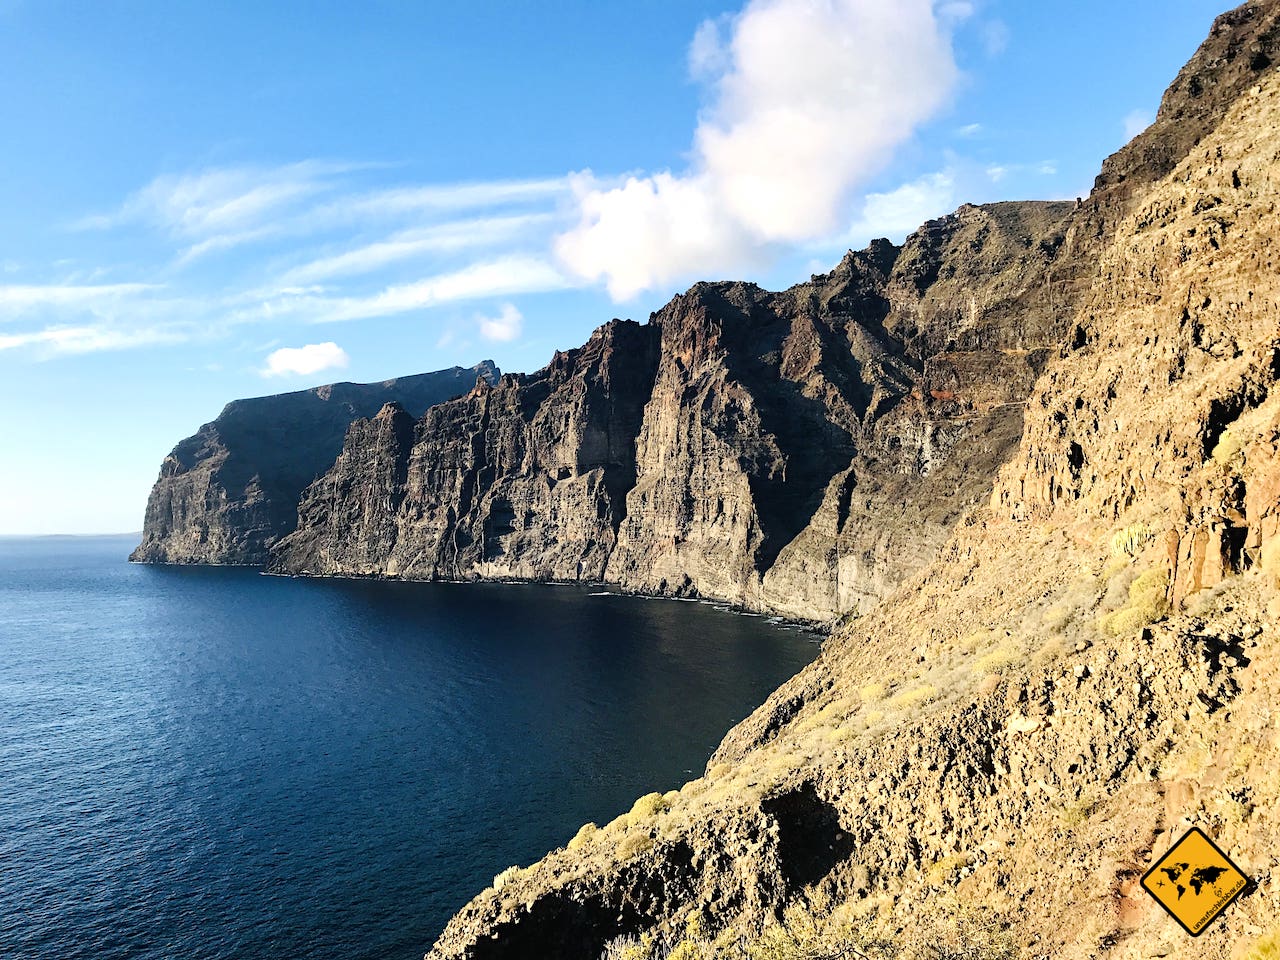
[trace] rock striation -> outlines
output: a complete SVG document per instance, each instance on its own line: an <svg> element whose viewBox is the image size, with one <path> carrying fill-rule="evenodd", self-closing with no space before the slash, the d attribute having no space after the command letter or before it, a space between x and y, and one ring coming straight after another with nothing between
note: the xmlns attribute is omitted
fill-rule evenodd
<svg viewBox="0 0 1280 960"><path fill-rule="evenodd" d="M271 547L296 526L298 500L304 488L331 466L342 448L348 426L357 419L372 416L387 402L397 402L418 417L430 406L465 392L480 378L493 381L500 373L490 360L469 369L461 367L370 384L336 383L302 391L230 402L217 418L177 445L164 460L146 508L143 540L130 559L141 562L262 565Z"/></svg>
<svg viewBox="0 0 1280 960"><path fill-rule="evenodd" d="M455 917L427 956L433 960L539 956L746 957L746 945L771 936L769 956L1231 958L1267 956L1280 924L1280 723L1274 707L1280 684L1280 224L1280 70L1275 69L1280 0L1265 0L1225 13L1165 96L1156 124L1105 164L1091 197L1068 213L1034 291L1006 295L1011 314L1042 330L1019 341L1016 326L969 324L959 292L989 272L941 288L946 255L907 274L903 248L889 271L875 344L888 344L899 389L886 388L870 432L847 441L860 491L878 458L919 456L925 445L911 430L958 403L1017 404L1019 423L1008 437L991 428L992 493L959 512L943 544L869 613L840 623L817 659L726 737L702 776L576 838L534 865L505 872ZM1255 882L1199 939L1188 938L1139 887L1141 875L1193 823L1213 837ZM1031 368L1021 394L991 375L970 387L974 349L998 351ZM944 444L934 446L933 470L897 474L919 485L955 462ZM817 927L835 931L823 950L783 950ZM805 397L837 379L819 362L824 379L791 378ZM736 556L759 557L746 534ZM801 532L767 566L777 570Z"/></svg>

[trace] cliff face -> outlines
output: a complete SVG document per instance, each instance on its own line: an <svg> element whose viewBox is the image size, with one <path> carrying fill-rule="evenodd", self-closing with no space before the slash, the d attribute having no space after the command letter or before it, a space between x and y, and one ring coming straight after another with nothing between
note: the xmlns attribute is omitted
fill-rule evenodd
<svg viewBox="0 0 1280 960"><path fill-rule="evenodd" d="M989 376L978 391L948 388L999 355L1030 367L1021 436L1006 441L990 497L965 513L934 558L870 613L837 629L819 657L726 738L702 777L636 808L486 889L448 925L429 958L599 957L605 944L630 937L630 958L745 956L744 942L823 944L778 956L1244 957L1257 938L1280 927L1280 723L1275 710L1280 668L1280 279L1276 264L1280 191L1280 73L1273 67L1280 2L1268 0L1225 14L1166 95L1156 124L1106 165L1092 196L1073 212L1041 285L1012 316L1041 318L1057 347L1035 352L1035 340L995 339L948 306L928 306L931 267L906 272L904 249L891 273L882 328L902 346L903 386L852 463L925 448L875 443L875 437L908 436L924 411L1010 402ZM1192 940L1138 886L1144 872L1193 823L1214 837L1256 883L1205 934ZM1077 290L1067 314L1031 302Z"/></svg>
<svg viewBox="0 0 1280 960"><path fill-rule="evenodd" d="M380 473L363 476L361 464L370 459L368 427L353 428L343 458L303 496L298 531L276 549L270 567L281 572L445 578L494 577L608 581L639 591L709 597L806 618L823 619L870 606L936 553L960 513L989 496L992 475L1019 437L1019 405L1071 317L1069 296L1046 306L1036 299L1058 254L1073 204L1012 203L962 209L921 229L900 249L883 240L845 258L834 271L778 294L742 283L700 283L640 325L615 321L537 374L511 378L429 411L417 427L402 484L382 494ZM386 532L378 542L353 534L349 521L356 503L385 514L360 529ZM405 454L390 446L375 453L379 463Z"/></svg>
<svg viewBox="0 0 1280 960"><path fill-rule="evenodd" d="M217 418L177 445L165 459L147 505L142 542L130 559L145 562L233 564L263 564L271 546L296 526L298 498L305 487L332 464L342 448L345 431L353 420L374 415L384 403L396 401L418 416L431 405L466 392L479 377L494 379L499 371L488 361L469 369L457 368L369 384L339 383L287 394L232 401Z"/></svg>
<svg viewBox="0 0 1280 960"><path fill-rule="evenodd" d="M467 396L431 408L412 430L401 427L406 414L384 410L377 420L353 425L334 468L310 487L301 500L299 529L275 549L272 570L316 574L380 574L428 579L478 576L601 580L635 473L635 439L651 387L657 352L654 328L618 320L599 329L584 347L561 354L536 375L504 375L494 386L482 381Z"/></svg>

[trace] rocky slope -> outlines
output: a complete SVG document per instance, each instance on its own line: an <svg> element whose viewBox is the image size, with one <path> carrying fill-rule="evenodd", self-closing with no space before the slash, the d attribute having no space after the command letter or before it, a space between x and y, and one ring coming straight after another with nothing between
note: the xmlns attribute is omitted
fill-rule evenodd
<svg viewBox="0 0 1280 960"><path fill-rule="evenodd" d="M143 540L130 559L143 562L235 564L263 564L272 545L296 526L298 497L307 485L330 466L341 451L347 427L356 419L372 416L386 402L398 402L418 417L431 405L465 393L479 378L496 379L499 371L487 360L473 368L456 368L369 384L337 383L297 392L230 402L216 419L182 442L165 458L146 507Z"/></svg>
<svg viewBox="0 0 1280 960"><path fill-rule="evenodd" d="M626 957L743 957L750 943L804 941L813 926L829 931L831 950L766 956L1246 957L1259 937L1280 927L1280 634L1280 273L1277 269L1280 139L1279 0L1266 0L1226 13L1169 90L1153 127L1107 162L1091 197L1070 214L1038 288L1012 316L1045 326L1022 341L991 339L961 311L887 308L871 342L903 346L886 354L901 382L878 425L957 401L940 381L943 349L1022 351L1058 336L1055 348L1021 358L1038 375L1021 396L1020 425L989 454L1001 461L989 497L965 510L937 554L866 615L845 620L818 658L727 737L701 778L665 795L651 795L605 828L589 827L538 864L504 873L449 923L429 958L596 957L617 937L634 937ZM1220 921L1193 941L1137 885L1146 868L1192 823L1210 833L1256 882ZM831 365L779 366L833 410ZM695 336L679 359L687 372L725 341ZM896 257L884 299L903 289L904 250ZM639 449L680 431L656 422ZM761 555L745 531L734 562ZM923 270L925 290L959 302ZM852 463L868 455L853 432Z"/></svg>

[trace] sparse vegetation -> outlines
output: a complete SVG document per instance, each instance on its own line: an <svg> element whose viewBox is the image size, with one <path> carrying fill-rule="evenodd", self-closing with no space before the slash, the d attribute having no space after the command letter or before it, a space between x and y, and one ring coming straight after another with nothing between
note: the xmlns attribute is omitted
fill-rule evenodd
<svg viewBox="0 0 1280 960"><path fill-rule="evenodd" d="M956 909L933 925L923 925L905 930L899 943L871 938L865 934L865 918L856 917L846 904L831 910L830 898L810 891L811 899L798 901L784 908L781 922L772 923L752 937L727 929L714 938L705 933L700 916L691 915L685 929L663 937L651 931L638 936L622 937L607 944L600 960L889 960L923 958L930 960L1010 960L1018 954L1012 938L991 916ZM1257 960L1272 960L1270 954Z"/></svg>
<svg viewBox="0 0 1280 960"><path fill-rule="evenodd" d="M978 675L986 676L999 673L1018 663L1021 658L1017 650L1010 645L1003 645L987 653L978 659L973 669Z"/></svg>
<svg viewBox="0 0 1280 960"><path fill-rule="evenodd" d="M908 710L918 707L935 699L938 693L937 688L932 684L922 684L922 685L900 692L888 701L888 705L897 709Z"/></svg>
<svg viewBox="0 0 1280 960"><path fill-rule="evenodd" d="M1169 610L1167 596L1169 579L1167 572L1159 567L1147 571L1135 579L1129 586L1127 607L1101 616L1098 622L1101 632L1109 636L1123 636L1164 617Z"/></svg>
<svg viewBox="0 0 1280 960"><path fill-rule="evenodd" d="M620 860L625 861L632 859L651 848L654 842L652 838L646 832L636 831L626 835L618 845L617 852Z"/></svg>
<svg viewBox="0 0 1280 960"><path fill-rule="evenodd" d="M492 886L495 891L499 891L509 883L519 877L523 870L517 865L512 865L502 871L494 877Z"/></svg>
<svg viewBox="0 0 1280 960"><path fill-rule="evenodd" d="M650 819L670 809L671 803L662 793L653 792L639 798L634 804L629 814L634 822Z"/></svg>
<svg viewBox="0 0 1280 960"><path fill-rule="evenodd" d="M1243 960L1280 960L1280 928L1277 928L1254 942L1244 956Z"/></svg>
<svg viewBox="0 0 1280 960"><path fill-rule="evenodd" d="M581 827L572 839L568 843L567 848L572 851L578 850L584 847L595 839L596 835L600 832L597 824L593 822L588 822Z"/></svg>
<svg viewBox="0 0 1280 960"><path fill-rule="evenodd" d="M1225 429L1221 434L1217 443L1211 453L1212 460L1220 466L1225 466L1243 448L1240 439L1229 429Z"/></svg>
<svg viewBox="0 0 1280 960"><path fill-rule="evenodd" d="M1136 522L1118 530L1111 538L1111 550L1113 557L1136 557L1151 542L1155 539L1155 535L1144 522Z"/></svg>

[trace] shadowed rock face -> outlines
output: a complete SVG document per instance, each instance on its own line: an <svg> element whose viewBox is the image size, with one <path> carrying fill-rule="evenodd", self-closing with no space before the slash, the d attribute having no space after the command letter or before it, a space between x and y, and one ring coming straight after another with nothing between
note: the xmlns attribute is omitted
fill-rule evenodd
<svg viewBox="0 0 1280 960"><path fill-rule="evenodd" d="M399 402L416 417L433 404L466 392L479 377L495 380L499 371L489 360L471 368L457 368L370 384L338 383L297 392L230 402L216 419L182 442L165 458L147 505L142 542L130 559L147 562L233 564L263 564L270 547L296 526L298 497L309 483L331 466L341 450L347 426L357 419L374 415L386 402Z"/></svg>
<svg viewBox="0 0 1280 960"><path fill-rule="evenodd" d="M583 348L557 354L549 366L532 375L505 375L493 385L481 380L467 396L431 408L417 424L409 446L399 431L376 421L353 424L345 448L331 471L310 487L301 500L299 529L276 548L270 569L297 573L389 575L428 579L478 576L601 580L635 475L635 438L650 394L657 353L656 329L616 320L598 330ZM383 470L383 465L403 462L403 469Z"/></svg>
<svg viewBox="0 0 1280 960"><path fill-rule="evenodd" d="M496 577L606 581L637 591L712 598L816 620L867 607L931 557L963 510L988 497L993 472L1018 438L1023 399L1070 317L1068 297L1047 307L1036 299L1060 246L1074 204L1032 202L970 207L926 225L900 248L884 240L846 256L836 269L779 294L734 282L698 284L640 325L616 320L536 374L503 380L427 412L406 455L395 431L357 424L333 470L304 494L298 530L275 549L270 568L281 572L445 578ZM391 486L377 467L408 456L402 479Z"/></svg>

